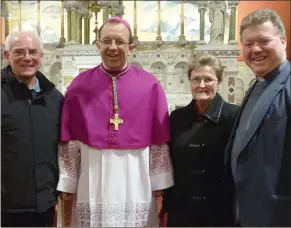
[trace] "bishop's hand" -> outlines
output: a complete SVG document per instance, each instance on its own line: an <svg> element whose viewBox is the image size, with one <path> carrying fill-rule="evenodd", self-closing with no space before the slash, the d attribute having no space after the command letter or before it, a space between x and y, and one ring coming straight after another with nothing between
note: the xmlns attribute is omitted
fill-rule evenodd
<svg viewBox="0 0 291 228"><path fill-rule="evenodd" d="M156 190L158 191L153 191L152 194L152 196L157 197L158 197L162 196L163 192L163 190Z"/></svg>
<svg viewBox="0 0 291 228"><path fill-rule="evenodd" d="M75 195L76 194L72 193L61 192L60 194L60 198L65 201L69 201L75 199Z"/></svg>

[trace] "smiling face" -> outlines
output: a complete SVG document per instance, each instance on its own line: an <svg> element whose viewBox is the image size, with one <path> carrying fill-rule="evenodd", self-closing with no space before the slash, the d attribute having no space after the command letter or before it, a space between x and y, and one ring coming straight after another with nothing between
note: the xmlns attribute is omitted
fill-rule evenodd
<svg viewBox="0 0 291 228"><path fill-rule="evenodd" d="M124 24L116 22L112 23L113 22L108 22L104 24L104 25L101 31L100 40L97 41L97 48L99 51L106 67L111 70L118 70L122 69L125 65L127 61L127 57L130 55L134 48L135 44L129 44L130 35L129 30Z"/></svg>
<svg viewBox="0 0 291 228"><path fill-rule="evenodd" d="M28 33L23 32L18 34L17 36L12 37L9 50L5 51L4 56L6 60L12 68L13 74L17 77L34 77L42 61L42 57L43 55L40 49L41 44L39 38L35 37Z"/></svg>
<svg viewBox="0 0 291 228"><path fill-rule="evenodd" d="M243 31L241 35L241 39L243 48L243 56L246 63L253 71L258 77L263 77L265 76L281 64L286 57L286 37L279 35L277 30L275 26L269 21L268 21L261 24L248 26Z"/></svg>
<svg viewBox="0 0 291 228"><path fill-rule="evenodd" d="M189 78L191 86L192 95L194 100L199 101L209 101L213 99L217 93L220 82L219 82L217 77L214 71L210 66L206 65L205 66L201 66L193 69L191 72L190 78Z"/></svg>

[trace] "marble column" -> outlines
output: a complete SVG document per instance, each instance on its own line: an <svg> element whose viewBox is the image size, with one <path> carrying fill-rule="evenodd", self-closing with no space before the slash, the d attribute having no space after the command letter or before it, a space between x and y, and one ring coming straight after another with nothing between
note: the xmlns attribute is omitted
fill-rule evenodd
<svg viewBox="0 0 291 228"><path fill-rule="evenodd" d="M138 41L137 30L137 0L134 0L134 16L133 21L134 19L133 28L133 39L134 41Z"/></svg>
<svg viewBox="0 0 291 228"><path fill-rule="evenodd" d="M181 40L183 41L185 40L184 27L184 0L181 0L181 20L180 18L181 22L181 33L179 38L180 42Z"/></svg>
<svg viewBox="0 0 291 228"><path fill-rule="evenodd" d="M9 21L6 17L5 20L5 39L9 34Z"/></svg>
<svg viewBox="0 0 291 228"><path fill-rule="evenodd" d="M116 12L115 8L111 7L110 12L111 17L116 17Z"/></svg>
<svg viewBox="0 0 291 228"><path fill-rule="evenodd" d="M41 21L40 17L41 19L40 14L40 0L38 0L37 3L37 33L40 38L41 36L41 24L40 19Z"/></svg>
<svg viewBox="0 0 291 228"><path fill-rule="evenodd" d="M84 44L89 44L90 42L90 15L88 14L87 13L84 17Z"/></svg>
<svg viewBox="0 0 291 228"><path fill-rule="evenodd" d="M237 44L236 35L236 23L237 11L238 1L229 1L228 4L228 6L231 10L230 20L229 31L229 44Z"/></svg>
<svg viewBox="0 0 291 228"><path fill-rule="evenodd" d="M71 20L71 10L70 7L67 11L67 40L68 42L71 41L71 23L72 25Z"/></svg>
<svg viewBox="0 0 291 228"><path fill-rule="evenodd" d="M77 27L78 23L78 13L76 9L77 8L71 8L71 27L70 25L71 29L71 38L70 42L76 43L78 40L78 25Z"/></svg>
<svg viewBox="0 0 291 228"><path fill-rule="evenodd" d="M109 14L108 9L109 8L105 7L103 9L103 23L109 18Z"/></svg>
<svg viewBox="0 0 291 228"><path fill-rule="evenodd" d="M161 31L161 14L160 16L161 12L161 5L160 0L157 1L158 6L157 13L157 35L156 39L157 41L161 41L162 40Z"/></svg>
<svg viewBox="0 0 291 228"><path fill-rule="evenodd" d="M124 11L123 0L119 0L119 7L123 9L122 12L122 14L121 12L119 16L122 18L124 14Z"/></svg>
<svg viewBox="0 0 291 228"><path fill-rule="evenodd" d="M78 43L81 44L82 44L82 26L83 28L82 23L82 18L83 18L81 14L79 12L78 17Z"/></svg>
<svg viewBox="0 0 291 228"><path fill-rule="evenodd" d="M90 23L91 17L92 16L88 16L87 21L87 41L89 45L91 41L90 37L91 33Z"/></svg>
<svg viewBox="0 0 291 228"><path fill-rule="evenodd" d="M64 9L65 11L64 6L64 0L62 0L61 3L61 35L59 45L61 47L63 47L66 40L64 36Z"/></svg>
<svg viewBox="0 0 291 228"><path fill-rule="evenodd" d="M199 39L200 39L199 43L206 43L205 40L205 14L207 7L207 3L203 2L198 2L198 9L200 16L200 28L199 33L200 31L200 35Z"/></svg>
<svg viewBox="0 0 291 228"><path fill-rule="evenodd" d="M19 0L18 3L19 11L18 26L18 31L22 31L22 5L21 0Z"/></svg>

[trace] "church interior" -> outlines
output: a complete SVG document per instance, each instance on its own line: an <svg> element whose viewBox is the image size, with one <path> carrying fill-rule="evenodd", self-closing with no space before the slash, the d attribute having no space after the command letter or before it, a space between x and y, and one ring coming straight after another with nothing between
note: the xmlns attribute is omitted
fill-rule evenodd
<svg viewBox="0 0 291 228"><path fill-rule="evenodd" d="M240 104L249 87L255 79L255 76L245 63L241 54L241 49L239 33L239 25L243 17L254 10L262 8L272 8L280 15L285 25L287 37L287 54L289 61L291 57L290 44L290 1L183 1L143 1L139 0L125 1L40 1L20 1L1 1L1 67L5 66L6 62L3 58L3 53L6 36L13 31L33 31L41 37L44 43L44 60L40 70L47 78L53 82L60 91L64 93L72 80L81 72L96 66L102 61L95 44L98 37L98 29L104 21L113 16L121 17L128 21L132 29L133 37L136 48L129 58L130 63L150 72L157 77L166 93L169 112L188 104L192 98L187 75L188 62L199 53L210 53L218 56L224 67L224 77L219 92L225 100L231 103ZM60 202L57 208L56 226L70 226L70 203L64 204ZM220 30L223 35L217 35L216 30Z"/></svg>

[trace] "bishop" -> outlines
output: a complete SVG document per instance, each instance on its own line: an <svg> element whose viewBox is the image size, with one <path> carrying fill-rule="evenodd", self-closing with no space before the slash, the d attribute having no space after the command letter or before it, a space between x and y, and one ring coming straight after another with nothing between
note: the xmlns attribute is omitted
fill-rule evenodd
<svg viewBox="0 0 291 228"><path fill-rule="evenodd" d="M169 120L168 107L165 94L158 80L150 73L129 64L127 59L135 47L130 26L124 19L116 17L111 17L100 28L97 44L97 48L102 57L103 63L87 71L80 73L72 82L67 90L62 111L61 134L61 142L59 148L59 163L60 175L58 189L63 200L71 200L76 197L73 213L73 226L80 227L109 227L116 226L123 227L158 226L156 205L157 205L156 197L162 194L162 190L174 185L172 165L167 144L169 140Z"/></svg>

